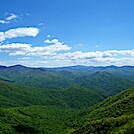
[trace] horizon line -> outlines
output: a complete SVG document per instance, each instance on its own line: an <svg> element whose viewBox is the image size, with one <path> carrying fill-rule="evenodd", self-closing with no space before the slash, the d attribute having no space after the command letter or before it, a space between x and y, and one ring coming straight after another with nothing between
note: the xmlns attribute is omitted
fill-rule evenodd
<svg viewBox="0 0 134 134"><path fill-rule="evenodd" d="M134 66L130 65L124 65L120 66L114 65L100 66L93 66L79 65L66 66L52 67L42 67L44 66L36 67L32 67L20 64L13 64L15 65L10 65L8 66L4 65L0 65L0 67L11 68L9 67L14 67L18 66L28 68L47 68L45 69L49 68L47 69L59 68L63 68L76 67L95 67L93 68L102 67L115 67L119 68L124 67L134 67Z"/></svg>

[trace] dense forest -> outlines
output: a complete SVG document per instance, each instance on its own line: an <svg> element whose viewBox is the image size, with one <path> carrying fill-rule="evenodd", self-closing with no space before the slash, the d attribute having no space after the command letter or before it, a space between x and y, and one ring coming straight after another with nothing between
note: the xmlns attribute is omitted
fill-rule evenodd
<svg viewBox="0 0 134 134"><path fill-rule="evenodd" d="M16 134L20 133L29 134L86 134L115 134L113 133L122 134L133 134L134 130L134 66L128 66L118 67L114 66L102 67L93 67L77 66L58 68L31 68L19 65L18 65L8 67L4 66L0 66L0 134Z"/></svg>

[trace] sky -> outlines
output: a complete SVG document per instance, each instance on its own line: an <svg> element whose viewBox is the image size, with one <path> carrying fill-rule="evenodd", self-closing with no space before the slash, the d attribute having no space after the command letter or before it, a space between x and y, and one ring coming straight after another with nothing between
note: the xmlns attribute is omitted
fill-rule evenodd
<svg viewBox="0 0 134 134"><path fill-rule="evenodd" d="M120 66L129 65L134 66L134 7L133 9L134 1L132 0L0 0L0 65L9 66L19 64L26 66L33 67L58 67L79 65L92 66L108 66L113 65Z"/></svg>

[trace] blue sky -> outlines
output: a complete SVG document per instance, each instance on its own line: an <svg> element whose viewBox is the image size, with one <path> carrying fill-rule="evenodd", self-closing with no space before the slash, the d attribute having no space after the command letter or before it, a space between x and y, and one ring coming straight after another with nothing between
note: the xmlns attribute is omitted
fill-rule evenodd
<svg viewBox="0 0 134 134"><path fill-rule="evenodd" d="M8 66L17 64L21 64L26 66L41 67L49 67L70 66L75 65L98 66L102 66L115 65L119 66L126 65L134 65L134 7L133 9L134 1L132 0L65 0L2 0L0 6L0 64Z"/></svg>

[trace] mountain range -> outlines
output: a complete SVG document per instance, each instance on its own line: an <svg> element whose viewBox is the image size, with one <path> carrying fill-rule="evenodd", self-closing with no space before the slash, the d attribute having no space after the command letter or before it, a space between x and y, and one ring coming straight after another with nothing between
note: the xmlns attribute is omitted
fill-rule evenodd
<svg viewBox="0 0 134 134"><path fill-rule="evenodd" d="M7 66L0 66L0 132L6 134L15 134L20 133L29 134L27 133L34 134L40 133L42 134L46 133L51 134L63 134L67 133L84 134L90 133L99 134L103 133L107 134L112 133L119 133L123 134L130 133L134 132L134 114L133 116L134 110L134 66L121 66L123 67L109 66L105 67L77 66L54 68L35 68L27 67L20 65L5 67Z"/></svg>

